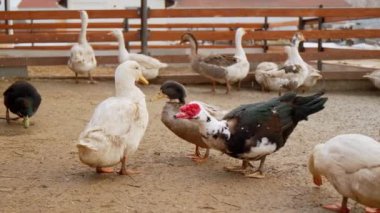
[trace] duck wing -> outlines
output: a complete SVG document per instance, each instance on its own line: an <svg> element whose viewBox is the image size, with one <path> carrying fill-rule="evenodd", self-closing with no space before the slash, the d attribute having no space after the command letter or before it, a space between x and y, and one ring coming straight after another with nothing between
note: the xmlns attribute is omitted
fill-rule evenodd
<svg viewBox="0 0 380 213"><path fill-rule="evenodd" d="M139 64L147 69L155 69L167 67L167 64L161 62L157 59L143 54L129 53L129 59L132 60L137 61Z"/></svg>
<svg viewBox="0 0 380 213"><path fill-rule="evenodd" d="M242 105L225 115L223 119L227 120L230 125L231 138L227 142L227 146L230 151L236 155L252 152L251 147L260 147L263 143L270 146L270 151L274 152L283 146L289 136L297 125L299 121L307 119L307 116L317 112L323 109L327 98L320 98L324 93L318 93L314 95L305 97L298 96L294 93L288 93L280 97L275 98L266 102ZM265 154L268 150L263 148Z"/></svg>
<svg viewBox="0 0 380 213"><path fill-rule="evenodd" d="M131 131L132 125L138 125L137 121L139 117L139 112L137 104L130 101L131 100L120 98L114 97L110 97L99 104L95 110L91 119L85 129L80 136L80 144L85 143L92 143L92 146L103 146L109 144L119 145L124 142L124 138L126 138L133 133Z"/></svg>

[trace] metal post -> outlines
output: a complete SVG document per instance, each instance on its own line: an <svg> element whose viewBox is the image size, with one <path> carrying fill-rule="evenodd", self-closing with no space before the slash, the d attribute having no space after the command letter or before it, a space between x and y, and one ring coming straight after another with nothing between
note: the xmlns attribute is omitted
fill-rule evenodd
<svg viewBox="0 0 380 213"><path fill-rule="evenodd" d="M269 27L268 21L268 17L266 15L264 18L264 23L263 27L264 31L267 31ZM268 44L267 40L264 40L264 43L263 50L265 54L268 50Z"/></svg>
<svg viewBox="0 0 380 213"><path fill-rule="evenodd" d="M299 17L298 31L299 30L304 30L305 28L305 20L304 22L303 17ZM303 43L302 41L299 45L299 50L300 52L304 52L305 50Z"/></svg>
<svg viewBox="0 0 380 213"><path fill-rule="evenodd" d="M141 20L140 41L141 39L141 52L144 54L148 54L148 26L147 22L148 18L148 10L147 1L149 0L141 0L140 14Z"/></svg>
<svg viewBox="0 0 380 213"><path fill-rule="evenodd" d="M318 20L318 30L322 30L322 28L324 21L324 17L319 17ZM322 39L318 39L318 52L323 52L322 41ZM317 62L317 66L318 70L322 71L323 65L322 60L318 60ZM323 5L319 5L319 8L322 9L323 7Z"/></svg>
<svg viewBox="0 0 380 213"><path fill-rule="evenodd" d="M4 0L4 11L9 11L8 0ZM5 21L5 25L8 26L9 25L9 21L7 18ZM6 34L10 35L8 34L10 34L10 30L8 27L6 30Z"/></svg>
<svg viewBox="0 0 380 213"><path fill-rule="evenodd" d="M129 32L129 19L127 18L125 18L123 24L123 32ZM125 41L125 46L128 51L130 51L129 41L128 41L124 39Z"/></svg>

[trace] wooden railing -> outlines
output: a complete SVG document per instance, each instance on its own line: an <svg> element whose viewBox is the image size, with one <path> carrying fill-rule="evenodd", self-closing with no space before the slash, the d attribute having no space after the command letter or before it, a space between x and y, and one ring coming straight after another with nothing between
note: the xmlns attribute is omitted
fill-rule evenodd
<svg viewBox="0 0 380 213"><path fill-rule="evenodd" d="M190 31L200 40L217 42L199 47L204 48L222 48L233 47L232 43L225 42L220 45L220 41L233 41L235 28L240 27L252 28L256 30L243 38L256 40L256 44L246 46L246 48L259 47L269 51L265 53L248 54L248 59L254 62L269 61L281 61L285 59L285 54L271 51L271 46L268 47L268 40L290 39L295 31L280 30L276 28L286 26L297 26L305 30L301 30L307 40L338 39L365 38L380 38L380 29L332 30L313 29L305 28L305 26L345 20L375 18L380 18L380 8L371 9L367 8L351 8L347 9L157 9L149 11L149 19L162 18L187 18L200 17L206 20L212 17L264 17L266 22L260 23L255 22L249 23L190 23L148 24L148 27L144 27L140 24L129 24L132 19L141 19L139 9L116 10L88 10L90 20L87 38L97 50L103 50L116 49L116 43L108 44L103 43L115 42L115 38L107 33L114 28L125 28L124 36L126 41L135 41L143 43L145 38L149 41L161 41L168 42L168 44L148 45L148 48L188 48L174 43L180 39L183 33ZM0 24L0 44L16 44L12 47L4 47L2 51L13 49L44 50L68 50L72 44L78 40L78 34L80 27L78 11L11 11L9 12L0 12L0 20L13 20L15 24ZM319 48L306 49L302 54L305 60L322 60L367 59L380 58L380 51L360 50L325 49ZM45 65L66 64L67 57L51 57L42 59L37 56L21 56L17 58L0 58L0 67L26 65ZM156 56L162 60L170 63L183 62L188 62L188 57L184 55L172 55L168 56ZM292 21L269 23L267 17L293 17L300 18L300 21ZM98 58L99 63L116 63L116 56L102 56ZM17 44L36 44L33 46L21 46ZM28 21L32 23L17 23L22 20ZM146 32L148 36L144 38L141 32ZM71 23L67 20L77 20L77 23ZM102 22L96 22L96 19L102 19ZM131 46L131 48L141 48L138 46ZM43 42L44 46L36 45ZM13 30L13 34L7 33ZM57 45L58 42L65 45Z"/></svg>

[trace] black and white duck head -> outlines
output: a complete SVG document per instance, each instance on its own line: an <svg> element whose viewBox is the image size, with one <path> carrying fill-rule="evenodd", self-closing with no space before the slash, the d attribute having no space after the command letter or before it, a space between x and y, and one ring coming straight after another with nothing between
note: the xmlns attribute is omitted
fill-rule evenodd
<svg viewBox="0 0 380 213"><path fill-rule="evenodd" d="M163 83L160 88L160 92L153 98L150 100L154 101L162 98L166 98L170 100L170 101L177 100L182 104L185 104L185 98L187 97L187 93L185 88L184 85L183 85L178 82L170 80L168 80Z"/></svg>

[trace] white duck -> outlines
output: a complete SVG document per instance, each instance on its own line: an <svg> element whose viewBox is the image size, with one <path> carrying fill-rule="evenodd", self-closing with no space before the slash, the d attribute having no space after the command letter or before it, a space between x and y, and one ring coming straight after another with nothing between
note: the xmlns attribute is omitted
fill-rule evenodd
<svg viewBox="0 0 380 213"><path fill-rule="evenodd" d="M188 33L182 35L181 39L181 43L190 42L192 50L190 55L193 70L203 76L211 80L213 86L211 91L215 92L215 88L216 82L222 83L226 83L227 90L226 93L229 93L231 88L230 84L233 83L238 82L238 88L240 88L241 81L246 77L250 69L250 65L248 61L244 50L242 46L242 37L246 34L246 30L243 28L237 28L235 35L235 52L234 56L224 55L218 55L202 56L197 54L197 50L198 46L196 38L192 34Z"/></svg>
<svg viewBox="0 0 380 213"><path fill-rule="evenodd" d="M263 62L258 65L255 72L255 77L256 81L260 84L263 90L268 90L279 91L280 95L283 90L294 90L301 87L305 90L315 85L318 79L322 77L316 69L304 62L299 53L298 48L300 42L305 40L302 34L298 32L293 37L291 41L291 46L286 46L284 50L288 57L283 66L278 66L277 64L270 62Z"/></svg>
<svg viewBox="0 0 380 213"><path fill-rule="evenodd" d="M298 47L300 42L305 40L302 34L303 33L297 32L293 37L291 43L292 45L289 47L285 47L285 51L288 55L288 59L285 61L284 66L295 66L299 65L302 70L303 70L302 74L306 75L306 76L302 84L297 87L304 92L304 91L308 90L312 87L315 86L318 80L322 79L322 75L321 75L319 70L308 64L303 60L299 52L299 51ZM304 76L299 76L301 77L300 82L301 82Z"/></svg>
<svg viewBox="0 0 380 213"><path fill-rule="evenodd" d="M88 42L86 36L86 32L88 24L88 15L86 11L80 11L80 15L82 23L81 24L81 29L78 43L74 44L70 51L70 57L68 62L68 66L75 74L76 83L78 83L78 74L88 74L91 83L95 83L90 73L96 68L97 64L94 51L90 44Z"/></svg>
<svg viewBox="0 0 380 213"><path fill-rule="evenodd" d="M116 93L114 97L107 98L97 106L91 119L84 130L79 137L78 147L80 160L91 167L95 167L97 172L112 172L113 170L105 167L113 166L120 162L123 163L119 174L130 174L135 172L126 169L126 162L128 157L136 151L145 132L148 122L148 112L146 107L145 96L141 90L135 85L135 81L139 80L143 83L148 84L147 80L142 76L141 66L135 61L128 61L119 65L115 72L115 87Z"/></svg>
<svg viewBox="0 0 380 213"><path fill-rule="evenodd" d="M367 136L358 134L347 134L343 135L339 135L325 142L327 143L316 145L309 160L309 169L313 177L314 183L319 186L323 184L321 176L325 176L334 187L343 197L342 205L330 205L324 206L328 209L343 212L348 212L347 203L348 197L364 205L375 208L380 208L380 143L373 139Z"/></svg>
<svg viewBox="0 0 380 213"><path fill-rule="evenodd" d="M153 79L157 77L159 73L159 69L169 66L165 63L160 62L159 60L149 56L142 54L133 53L129 53L126 48L125 45L124 37L122 32L120 29L116 29L111 32L117 39L119 44L119 53L118 57L119 63L122 63L128 60L132 60L136 61L141 65L143 70L142 69L143 74L146 79Z"/></svg>
<svg viewBox="0 0 380 213"><path fill-rule="evenodd" d="M376 88L380 89L380 70L376 70L378 71L375 71L370 74L365 75L362 77L369 79L373 84Z"/></svg>

